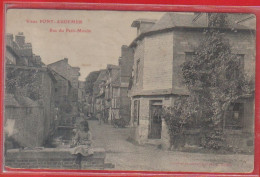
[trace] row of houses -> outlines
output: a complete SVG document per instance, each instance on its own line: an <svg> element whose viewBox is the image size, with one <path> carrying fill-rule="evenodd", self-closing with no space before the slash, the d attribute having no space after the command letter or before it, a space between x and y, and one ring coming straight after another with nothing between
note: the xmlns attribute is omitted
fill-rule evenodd
<svg viewBox="0 0 260 177"><path fill-rule="evenodd" d="M5 67L5 88L4 115L6 138L12 138L19 146L28 147L33 147L42 146L52 137L60 124L66 123L67 119L79 113L79 103L84 95L83 91L79 86L78 76L80 75L79 68L70 66L67 58L48 65L46 65L41 61L41 57L33 53L31 43L26 43L24 33L18 33L14 38L13 34L6 34Z"/></svg>
<svg viewBox="0 0 260 177"><path fill-rule="evenodd" d="M99 105L109 105L107 103L111 98L108 115L104 115L110 120L113 114L119 117L123 117L116 111L123 109L127 110L129 117L124 118L133 129L131 136L138 144L153 143L169 146L169 137L166 123L156 112L166 106L172 106L175 100L181 97L190 95L183 81L181 67L182 63L191 58L191 56L203 37L205 30L209 30L209 13L189 13L167 12L159 20L145 19L138 19L134 21L131 26L137 29L137 37L133 40L129 46L123 46L121 60L128 64L120 66L120 61L118 66L108 65L106 69L101 71L96 83L96 87L102 85L95 97L96 108ZM227 24L218 28L229 42L231 46L232 53L238 55L241 60L241 69L239 72L244 73L254 81L255 69L255 44L255 16L252 14L227 14ZM223 118L223 126L224 130L227 135L227 141L231 146L244 149L253 148L254 136L254 93L253 93L231 103ZM194 130L186 135L187 141L191 145L199 145L200 141L198 137L199 130ZM129 52L128 57L124 57L123 49ZM126 77L122 77L122 71L126 71ZM128 103L126 104L121 103L124 98ZM116 77L115 75L121 75Z"/></svg>
<svg viewBox="0 0 260 177"><path fill-rule="evenodd" d="M88 109L90 113L98 118L102 118L104 122L110 122L114 120L123 120L125 124L129 124L130 120L130 98L128 97L128 93L129 81L131 77L132 72L133 58L133 50L126 46L121 46L121 55L118 60L118 65L114 65L108 64L106 69L100 70L97 78L93 86L93 95L88 95L89 105Z"/></svg>

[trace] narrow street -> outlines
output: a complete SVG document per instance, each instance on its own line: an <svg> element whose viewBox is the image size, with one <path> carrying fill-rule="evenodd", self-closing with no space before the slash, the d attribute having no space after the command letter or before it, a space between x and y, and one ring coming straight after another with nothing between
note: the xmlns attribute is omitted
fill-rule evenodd
<svg viewBox="0 0 260 177"><path fill-rule="evenodd" d="M128 141L127 140L130 132L130 128L114 128L110 125L105 124L99 125L97 121L93 120L89 120L90 129L93 135L93 147L101 147L105 148L106 152L106 162L115 164L115 168L110 170L116 170L153 171L203 171L220 172L218 171L227 172L232 172L230 171L239 172L250 172L253 168L253 155L240 155L236 154L228 155L208 154L204 153L194 153L171 151L157 149L155 146L149 145L136 145Z"/></svg>

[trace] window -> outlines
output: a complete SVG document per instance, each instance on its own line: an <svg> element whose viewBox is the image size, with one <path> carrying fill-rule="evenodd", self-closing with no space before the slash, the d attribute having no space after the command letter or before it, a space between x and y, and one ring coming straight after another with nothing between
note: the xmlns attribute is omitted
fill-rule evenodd
<svg viewBox="0 0 260 177"><path fill-rule="evenodd" d="M140 63L140 59L137 60L136 69L136 84L138 81L139 77Z"/></svg>
<svg viewBox="0 0 260 177"><path fill-rule="evenodd" d="M236 55L237 61L239 65L238 70L237 68L234 72L236 78L237 77L244 73L244 54L238 54Z"/></svg>
<svg viewBox="0 0 260 177"><path fill-rule="evenodd" d="M26 115L32 114L32 108L31 107L27 107L26 110Z"/></svg>
<svg viewBox="0 0 260 177"><path fill-rule="evenodd" d="M244 72L244 54L235 54L236 58L236 64L239 66L231 69L233 70L232 72L227 72L226 75L226 79L235 79L241 76ZM230 71L230 68L226 68L229 70Z"/></svg>
<svg viewBox="0 0 260 177"><path fill-rule="evenodd" d="M116 98L112 98L112 103L111 107L117 109L121 108L120 107L120 97L114 97Z"/></svg>
<svg viewBox="0 0 260 177"><path fill-rule="evenodd" d="M140 104L140 100L135 100L134 103L134 111L133 115L134 113L133 117L134 115L134 121L133 119L134 124L140 125L139 124L139 114Z"/></svg>
<svg viewBox="0 0 260 177"><path fill-rule="evenodd" d="M231 104L225 114L225 128L232 129L240 129L242 128L244 113L244 107L243 103L231 103Z"/></svg>
<svg viewBox="0 0 260 177"><path fill-rule="evenodd" d="M195 52L185 52L185 61L191 61L192 59L195 54Z"/></svg>

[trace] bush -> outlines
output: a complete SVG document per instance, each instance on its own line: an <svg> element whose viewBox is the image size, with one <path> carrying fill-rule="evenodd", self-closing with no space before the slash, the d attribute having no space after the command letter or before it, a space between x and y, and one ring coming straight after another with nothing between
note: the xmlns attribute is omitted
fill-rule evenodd
<svg viewBox="0 0 260 177"><path fill-rule="evenodd" d="M167 125L168 131L170 138L170 145L176 149L180 149L179 148L184 146L185 144L185 137L184 133L186 128L188 128L192 125L194 124L194 120L190 119L190 115L189 117L186 112L187 110L187 98L183 97L180 98L175 100L174 105L173 107L164 107L162 111L162 118L165 119Z"/></svg>
<svg viewBox="0 0 260 177"><path fill-rule="evenodd" d="M113 119L112 121L112 125L116 128L125 128L125 127L127 124L127 122L122 118L118 119Z"/></svg>
<svg viewBox="0 0 260 177"><path fill-rule="evenodd" d="M207 149L219 150L220 149L225 148L225 140L223 135L224 135L222 130L214 130L207 133L204 133L204 134L201 140L201 146Z"/></svg>

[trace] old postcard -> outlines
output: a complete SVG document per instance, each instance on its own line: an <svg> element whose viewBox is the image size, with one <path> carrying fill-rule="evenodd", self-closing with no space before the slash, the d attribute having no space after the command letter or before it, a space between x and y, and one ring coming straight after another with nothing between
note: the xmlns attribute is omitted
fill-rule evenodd
<svg viewBox="0 0 260 177"><path fill-rule="evenodd" d="M254 14L238 13L169 12L126 11L76 10L9 9L6 14L5 39L5 55L4 134L4 165L6 169L59 169L153 171L192 172L240 172L245 173L252 172L254 168L254 132L256 32L256 18Z"/></svg>

